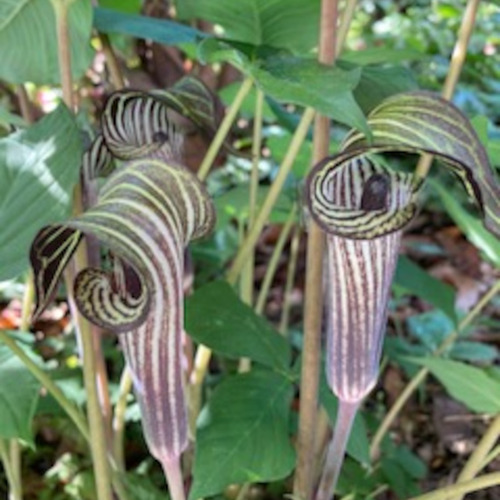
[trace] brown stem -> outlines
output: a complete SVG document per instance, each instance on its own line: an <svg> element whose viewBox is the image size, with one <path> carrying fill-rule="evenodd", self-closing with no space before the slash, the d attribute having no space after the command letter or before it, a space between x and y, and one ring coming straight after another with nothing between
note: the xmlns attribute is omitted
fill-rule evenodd
<svg viewBox="0 0 500 500"><path fill-rule="evenodd" d="M442 91L442 96L446 99L451 99L452 97L467 55L467 49L474 26L478 7L480 0L469 0L464 13L460 29L450 62L450 65ZM428 174L434 156L427 154L421 156L416 168L416 175L424 177Z"/></svg>
<svg viewBox="0 0 500 500"><path fill-rule="evenodd" d="M125 81L123 76L115 53L109 39L108 35L104 33L99 33L99 37L106 60L106 62L113 86L117 90L122 90L125 86Z"/></svg>
<svg viewBox="0 0 500 500"><path fill-rule="evenodd" d="M294 495L304 499L310 499L313 485L313 460L318 398L320 355L321 346L320 337L323 300L322 293L322 283L324 235L317 225L311 221L309 229L307 248L305 298L304 323L304 343L302 357L302 366L300 390L300 405L298 439L297 449L298 455L296 472L294 482ZM319 61L325 64L334 64L336 52L336 35L338 20L338 0L322 0L319 48ZM329 138L329 119L318 114L315 119L313 153L313 165L319 161L328 154Z"/></svg>
<svg viewBox="0 0 500 500"><path fill-rule="evenodd" d="M74 110L74 99L72 85L71 63L70 42L68 24L68 11L69 3L64 0L52 0L53 5L56 17L56 24L58 48L58 53L60 77L63 95L63 99L66 105L70 110Z"/></svg>

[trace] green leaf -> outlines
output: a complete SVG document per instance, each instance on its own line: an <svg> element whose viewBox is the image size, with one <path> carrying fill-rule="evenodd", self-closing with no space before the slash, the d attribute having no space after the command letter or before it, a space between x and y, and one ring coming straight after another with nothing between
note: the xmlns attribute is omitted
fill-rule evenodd
<svg viewBox="0 0 500 500"><path fill-rule="evenodd" d="M0 67L0 78L12 83L23 83L28 81L38 84L58 84L60 80L58 59L55 14L51 2L47 0L4 0L0 9L0 59L2 63ZM90 44L92 24L92 9L90 0L80 0L70 4L68 16L71 56L71 66L73 79L81 78L92 60L94 52Z"/></svg>
<svg viewBox="0 0 500 500"><path fill-rule="evenodd" d="M346 448L347 453L353 458L362 464L366 465L370 463L370 445L368 439L366 426L362 415L358 412L355 418ZM320 383L320 401L326 411L333 426L337 418L338 404L338 400L328 387L324 374L322 374L322 379Z"/></svg>
<svg viewBox="0 0 500 500"><path fill-rule="evenodd" d="M196 443L197 443L193 475L195 479L188 499L194 500L221 492L230 483L265 482L280 479L287 476L295 466L295 454L288 435L289 411L293 388L289 380L279 374L265 370L255 371L230 377L219 385L208 403L199 416Z"/></svg>
<svg viewBox="0 0 500 500"><path fill-rule="evenodd" d="M429 57L428 55L420 51L408 48L403 48L393 49L385 47L378 47L374 48L366 48L362 50L358 50L343 52L342 55L341 61L349 62L360 65L391 64L395 64L407 61L413 61Z"/></svg>
<svg viewBox="0 0 500 500"><path fill-rule="evenodd" d="M440 310L435 309L433 310L411 316L407 320L407 325L410 336L417 339L426 349L429 354L435 351L455 329L456 323L451 322L449 317Z"/></svg>
<svg viewBox="0 0 500 500"><path fill-rule="evenodd" d="M500 412L500 381L493 378L484 370L460 362L439 358L407 358L410 362L427 367L436 378L441 382L452 397L461 402L474 411L480 413L495 414Z"/></svg>
<svg viewBox="0 0 500 500"><path fill-rule="evenodd" d="M455 301L456 297L455 290L449 285L433 277L420 267L408 258L404 256L400 256L398 262L393 283L405 293L409 293L415 295L442 311L456 323Z"/></svg>
<svg viewBox="0 0 500 500"><path fill-rule="evenodd" d="M138 38L149 39L159 43L170 45L178 45L184 43L195 43L210 36L202 32L193 28L171 21L149 17L129 14L109 9L99 7L94 9L94 26L98 31L106 33L120 33L130 35Z"/></svg>
<svg viewBox="0 0 500 500"><path fill-rule="evenodd" d="M5 439L18 438L34 446L32 427L32 422L38 402L40 385L21 361L12 353L8 347L0 343L0 437Z"/></svg>
<svg viewBox="0 0 500 500"><path fill-rule="evenodd" d="M225 281L215 281L202 287L186 300L186 330L194 340L207 346L218 353L231 358L237 359L241 357L246 357L270 367L287 371L290 365L291 353L288 343L261 317L239 299L233 290Z"/></svg>
<svg viewBox="0 0 500 500"><path fill-rule="evenodd" d="M400 66L366 66L361 69L362 70L360 81L354 92L354 96L364 113L368 113L383 100L391 95L417 89L417 84L412 72L407 68Z"/></svg>
<svg viewBox="0 0 500 500"><path fill-rule="evenodd" d="M100 0L99 3L100 7L108 9L112 9L131 14L139 14L142 6L142 0Z"/></svg>
<svg viewBox="0 0 500 500"><path fill-rule="evenodd" d="M466 210L453 195L453 194L438 182L433 179L429 179L432 188L436 191L449 215L466 236L477 248L481 250L484 254L495 266L500 267L500 240L489 232L478 219Z"/></svg>
<svg viewBox="0 0 500 500"><path fill-rule="evenodd" d="M183 0L176 2L181 4L181 11L187 19L197 18L206 20L221 27L226 38L255 45L267 45L273 47L280 47L297 52L306 52L317 45L320 8L320 0L240 0L236 2L232 0L196 0L195 4L188 0Z"/></svg>
<svg viewBox="0 0 500 500"><path fill-rule="evenodd" d="M3 181L0 185L0 241L9 243L0 246L0 280L11 278L20 274L28 265L28 252L30 244L40 227L50 222L61 220L66 217L71 205L72 189L78 177L81 154L80 136L73 115L62 104L55 111L27 129L13 134L0 140L0 175Z"/></svg>
<svg viewBox="0 0 500 500"><path fill-rule="evenodd" d="M497 348L493 346L479 342L469 341L457 341L450 350L450 355L453 359L472 362L492 362L499 357L499 352Z"/></svg>
<svg viewBox="0 0 500 500"><path fill-rule="evenodd" d="M338 67L330 67L323 65L312 59L285 55L271 55L248 66L248 70L265 93L280 101L311 107L339 122L358 129L364 133L369 132L364 115L354 98L352 92L359 83L361 75L361 70L357 68L346 71Z"/></svg>
<svg viewBox="0 0 500 500"><path fill-rule="evenodd" d="M221 229L227 225L231 219L236 219L240 221L247 221L249 213L248 185L241 185L227 191L220 196L214 198L214 202L217 212L217 219L216 228ZM293 206L294 201L287 193L282 191L279 196L269 217L269 221L273 223L285 223L288 219ZM257 207L263 203L267 196L270 188L267 186L259 186L257 190Z"/></svg>

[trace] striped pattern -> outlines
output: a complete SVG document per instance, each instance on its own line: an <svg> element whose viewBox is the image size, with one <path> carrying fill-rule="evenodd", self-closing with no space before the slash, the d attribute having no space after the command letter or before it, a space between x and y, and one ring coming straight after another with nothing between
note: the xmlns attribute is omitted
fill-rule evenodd
<svg viewBox="0 0 500 500"><path fill-rule="evenodd" d="M84 153L82 161L81 173L84 184L100 177L105 177L111 173L114 167L113 157L106 144L102 134L98 134L90 146L88 150Z"/></svg>
<svg viewBox="0 0 500 500"><path fill-rule="evenodd" d="M360 240L350 239L334 235L327 235L327 261L328 271L326 320L327 344L326 374L329 385L338 398L344 401L357 402L364 398L375 385L377 378L382 346L386 325L388 300L400 244L401 231L396 231L374 239Z"/></svg>
<svg viewBox="0 0 500 500"><path fill-rule="evenodd" d="M32 316L32 322L36 321L39 316L53 299L54 299L61 276L65 268L75 251L81 241L82 233L74 230L63 225L53 225L42 228L37 234L31 246L30 253L30 260L33 270L36 301L35 307Z"/></svg>
<svg viewBox="0 0 500 500"><path fill-rule="evenodd" d="M373 133L373 142L368 144L362 135L354 131L347 137L343 145L343 151L354 151L360 148L374 152L393 151L415 153L427 152L437 157L453 170L463 183L468 193L477 203L483 214L486 227L495 235L500 236L500 185L490 164L485 150L468 120L452 103L433 94L424 92L412 92L396 95L387 99L370 114L368 121Z"/></svg>
<svg viewBox="0 0 500 500"><path fill-rule="evenodd" d="M355 403L361 401L373 387L376 382L386 322L390 287L397 259L402 229L415 213L416 207L415 200L418 190L411 176L390 171L358 153L344 153L324 161L314 168L309 177L306 188L311 214L315 220L327 233L327 261L328 271L326 307L327 353L326 373L330 388L343 401Z"/></svg>
<svg viewBox="0 0 500 500"><path fill-rule="evenodd" d="M94 270L86 270L76 278L75 297L80 299L79 304L81 310L91 321L122 332L120 339L128 364L133 374L135 387L142 410L146 437L152 454L159 459L178 457L187 444L186 413L182 382L181 355L181 342L183 331L183 257L185 247L190 239L202 236L212 229L215 219L214 208L202 184L188 171L156 159L143 159L131 163L113 174L106 185L97 206L67 223L71 228L93 235L134 268L142 280L142 286L136 286L136 296L122 295L110 283L109 278ZM146 300L143 287L147 288L148 311L142 323L137 319L143 315L126 307L131 300L139 303L142 311ZM88 306L82 305L83 301L89 301ZM98 278L105 278L99 285Z"/></svg>
<svg viewBox="0 0 500 500"><path fill-rule="evenodd" d="M305 196L311 214L320 227L328 233L356 239L374 238L401 229L412 219L417 210L416 200L422 183L415 180L412 175L390 171L374 163L357 150L340 154L326 159L313 168L306 181ZM387 199L385 206L368 210L362 208L362 197L366 182L374 176L381 176L388 181Z"/></svg>
<svg viewBox="0 0 500 500"><path fill-rule="evenodd" d="M178 461L187 444L187 423L181 362L183 327L183 282L184 252L189 240L208 234L215 222L214 207L204 187L191 172L177 164L180 155L181 139L168 117L166 104L163 100L141 92L125 91L115 93L109 98L102 116L102 131L83 158L82 175L84 181L91 181L101 175L109 173L111 160L117 158L129 162L112 172L101 191L98 201L87 211L62 225L45 227L35 239L32 248L32 262L37 278L38 312L45 307L53 294L64 267L79 243L82 234L95 239L110 249L115 258L112 273L92 268L82 270L74 281L74 299L82 314L94 323L117 332L128 364L133 374L134 385L142 410L144 431L151 453L164 464Z"/></svg>
<svg viewBox="0 0 500 500"><path fill-rule="evenodd" d="M182 142L182 136L176 132L174 125L168 117L168 108L161 100L143 92L126 90L113 93L108 99L102 117L102 132L107 146L114 156L123 160L130 160L155 155L160 155L168 159L173 158L179 158Z"/></svg>

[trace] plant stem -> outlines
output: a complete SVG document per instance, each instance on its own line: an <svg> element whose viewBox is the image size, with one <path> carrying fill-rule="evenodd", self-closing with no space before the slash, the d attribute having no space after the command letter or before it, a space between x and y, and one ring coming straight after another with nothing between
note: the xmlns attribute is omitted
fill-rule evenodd
<svg viewBox="0 0 500 500"><path fill-rule="evenodd" d="M292 238L290 246L290 255L288 264L282 311L278 330L282 335L287 336L291 304L291 296L294 283L297 265L301 232L300 227L296 226Z"/></svg>
<svg viewBox="0 0 500 500"><path fill-rule="evenodd" d="M55 12L58 48L58 54L60 77L63 95L63 99L66 105L70 110L74 110L74 100L72 84L70 42L68 26L68 13L69 3L64 0L51 0Z"/></svg>
<svg viewBox="0 0 500 500"><path fill-rule="evenodd" d="M211 167L227 135L246 96L252 87L253 83L251 78L247 77L243 82L224 118L218 129L216 134L212 141L200 167L198 173L198 177L200 180L204 180L208 174Z"/></svg>
<svg viewBox="0 0 500 500"><path fill-rule="evenodd" d="M258 314L262 314L271 285L277 269L278 263L295 221L297 209L296 203L294 204L287 219L285 224L282 228L278 240L275 245L273 252L269 261L256 304L255 310Z"/></svg>
<svg viewBox="0 0 500 500"><path fill-rule="evenodd" d="M336 58L340 55L346 40L349 29L353 19L356 8L357 0L346 0L344 8L342 12L341 21L338 28L338 33L336 39Z"/></svg>
<svg viewBox="0 0 500 500"><path fill-rule="evenodd" d="M183 480L182 473L180 465L180 459L177 457L171 457L161 460L165 476L167 480L171 500L184 500L186 499Z"/></svg>
<svg viewBox="0 0 500 500"><path fill-rule="evenodd" d="M81 316L72 302L72 296L68 296L69 301L79 338L82 351L84 381L87 398L87 409L90 437L90 442L96 486L97 500L112 500L111 479L107 455L106 433L101 412L95 374L99 364L95 356L93 333L90 323ZM70 42L67 17L69 3L64 0L52 0L56 16L59 66L64 100L69 109L74 110L74 103L72 85L70 48ZM76 272L86 267L88 261L85 244L81 244L75 255L75 265L68 267L66 274L66 279L68 292L72 289L71 285ZM73 202L73 210L76 215L82 212L82 190L80 185L75 190Z"/></svg>
<svg viewBox="0 0 500 500"><path fill-rule="evenodd" d="M484 459L492 449L500 435L500 413L494 419L469 458L466 464L460 473L457 478L456 483L462 483L472 479L481 470ZM459 494L454 500L462 500L462 494Z"/></svg>
<svg viewBox="0 0 500 500"><path fill-rule="evenodd" d="M115 90L122 90L125 86L125 82L115 53L109 39L108 35L105 33L99 33L99 37L106 60L107 65L112 83Z"/></svg>
<svg viewBox="0 0 500 500"><path fill-rule="evenodd" d="M323 304L322 280L324 235L317 225L311 220L309 227L307 246L304 319L304 337L301 374L299 424L297 443L297 463L293 490L295 496L306 499L310 499L313 486L313 472L316 420L317 416L321 339L320 335ZM319 62L326 64L334 64L337 48L338 0L322 0L319 42ZM313 152L313 165L328 155L330 125L328 118L318 114L315 118Z"/></svg>
<svg viewBox="0 0 500 500"><path fill-rule="evenodd" d="M125 366L121 376L119 390L119 396L114 408L114 412L112 425L113 433L113 456L116 464L117 470L123 473L125 472L124 443L125 417L128 397L132 389L132 379L130 371L127 366Z"/></svg>
<svg viewBox="0 0 500 500"><path fill-rule="evenodd" d="M277 199L295 158L306 135L314 115L314 110L308 107L304 113L292 139L288 150L282 163L278 174L274 181L254 224L242 244L230 270L226 278L229 284L235 285L249 253L252 251L263 227ZM190 392L189 396L190 424L192 429L200 408L201 387L211 358L211 351L208 347L200 345L196 352L193 371L190 378Z"/></svg>
<svg viewBox="0 0 500 500"><path fill-rule="evenodd" d="M8 445L8 441L0 438L0 456L9 487L9 500L22 500L22 496L21 485L16 476L17 476L13 468Z"/></svg>
<svg viewBox="0 0 500 500"><path fill-rule="evenodd" d="M372 440L370 451L370 455L373 461L378 457L380 445L383 438L390 428L401 410L413 393L425 379L429 372L428 368L422 367L406 386L382 421ZM476 305L463 319L458 326L457 330L447 336L443 342L433 355L438 356L444 352L456 339L461 331L471 324L484 308L500 290L500 281L497 281L483 297L479 301Z"/></svg>
<svg viewBox="0 0 500 500"><path fill-rule="evenodd" d="M23 363L31 373L46 389L64 410L76 426L79 431L86 440L90 441L89 433L85 419L78 409L64 394L52 380L18 345L6 332L0 330L0 342L4 343Z"/></svg>
<svg viewBox="0 0 500 500"><path fill-rule="evenodd" d="M33 124L34 120L33 112L31 106L26 89L23 83L17 86L17 94L19 101L20 108L21 114L25 120L29 124Z"/></svg>
<svg viewBox="0 0 500 500"><path fill-rule="evenodd" d="M329 500L332 496L339 476L345 453L347 443L351 430L360 402L352 402L339 400L338 412L334 430L333 438L329 446L322 475L315 498L315 500Z"/></svg>
<svg viewBox="0 0 500 500"><path fill-rule="evenodd" d="M257 193L259 181L259 170L260 156L262 141L262 122L264 95L262 91L258 88L255 108L252 147L252 165L249 192L249 208L247 229L250 229L254 223L257 206ZM252 250L242 273L240 283L240 292L242 301L252 307L254 299L254 278L255 252ZM250 371L251 367L251 360L248 358L241 358L238 372L242 373Z"/></svg>
<svg viewBox="0 0 500 500"><path fill-rule="evenodd" d="M444 487L425 494L414 497L408 500L450 500L456 495L464 495L471 492L476 491L495 486L500 485L500 472L493 473L484 475L472 480Z"/></svg>
<svg viewBox="0 0 500 500"><path fill-rule="evenodd" d="M290 171L297 154L305 138L314 115L314 110L308 107L303 114L278 173L258 214L256 217L255 222L245 239L237 254L227 275L227 279L230 284L234 284L244 265L249 254L253 249L275 203L280 193L284 183Z"/></svg>
<svg viewBox="0 0 500 500"><path fill-rule="evenodd" d="M451 99L452 97L466 58L467 53L467 49L474 26L477 12L480 0L469 0L465 9L457 39L452 55L449 68L442 91L442 96L446 99ZM433 156L428 154L424 154L420 158L416 168L416 175L422 178L426 177L432 164Z"/></svg>

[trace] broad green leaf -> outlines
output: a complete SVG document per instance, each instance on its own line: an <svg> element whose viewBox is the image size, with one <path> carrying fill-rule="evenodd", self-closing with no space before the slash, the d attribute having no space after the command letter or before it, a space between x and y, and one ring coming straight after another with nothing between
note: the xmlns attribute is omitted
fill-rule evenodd
<svg viewBox="0 0 500 500"><path fill-rule="evenodd" d="M31 241L42 225L65 218L68 214L71 202L73 184L77 181L81 156L80 136L72 114L62 104L58 109L29 128L15 133L0 140L0 175L4 181L0 184L0 260L0 280L11 278L20 274L28 265L28 253Z"/></svg>
<svg viewBox="0 0 500 500"><path fill-rule="evenodd" d="M253 118L255 111L257 96L257 91L254 86L244 99L239 111L240 115L249 118ZM234 82L223 87L219 91L219 95L226 106L230 106L241 86L241 82ZM263 119L271 121L274 119L274 114L268 103L264 99L263 108Z"/></svg>
<svg viewBox="0 0 500 500"><path fill-rule="evenodd" d="M131 14L139 14L142 6L142 0L99 0L99 6L108 9L112 9Z"/></svg>
<svg viewBox="0 0 500 500"><path fill-rule="evenodd" d="M419 266L405 256L400 256L398 262L394 279L394 285L402 289L403 293L409 293L417 296L442 311L455 322L456 320L455 302L456 294L454 289L449 285L433 277Z"/></svg>
<svg viewBox="0 0 500 500"><path fill-rule="evenodd" d="M0 342L0 438L8 439L17 438L33 445L32 421L37 407L40 385L21 361L11 352L9 348Z"/></svg>
<svg viewBox="0 0 500 500"><path fill-rule="evenodd" d="M368 439L366 426L362 415L358 412L355 418L350 436L347 445L346 451L350 456L362 464L366 465L370 463L370 445ZM333 426L337 418L338 404L338 400L328 387L323 373L320 388L320 401L326 411Z"/></svg>
<svg viewBox="0 0 500 500"><path fill-rule="evenodd" d="M249 65L248 69L264 92L279 101L313 107L322 113L339 122L360 130L364 133L368 133L366 118L353 97L353 91L360 81L361 71L358 67L347 71L337 67L329 67L311 59L285 55L272 55Z"/></svg>
<svg viewBox="0 0 500 500"><path fill-rule="evenodd" d="M21 117L11 112L3 106L0 106L0 126L6 128L13 126L23 128L27 126L26 121Z"/></svg>
<svg viewBox="0 0 500 500"><path fill-rule="evenodd" d="M459 362L441 358L408 358L408 360L416 364L427 367L431 372L444 386L450 395L465 405L472 410L479 413L496 414L500 412L500 381L493 378L484 370L476 367Z"/></svg>
<svg viewBox="0 0 500 500"><path fill-rule="evenodd" d="M99 31L106 33L121 33L169 45L178 45L184 43L195 43L200 40L210 36L202 32L193 28L172 21L137 15L134 15L109 9L99 7L94 9L94 27Z"/></svg>
<svg viewBox="0 0 500 500"><path fill-rule="evenodd" d="M27 81L39 84L56 84L60 81L58 60L55 15L53 7L49 0L3 0L0 5L0 78L12 83L23 83ZM68 17L71 55L71 66L73 78L77 79L83 76L91 61L94 52L90 45L90 41L92 25L92 11L91 0L79 0L70 4Z"/></svg>
<svg viewBox="0 0 500 500"><path fill-rule="evenodd" d="M386 98L394 94L417 89L417 84L412 72L407 68L400 66L365 66L361 68L362 72L358 86L354 89L354 97L364 113L368 113L376 106Z"/></svg>
<svg viewBox="0 0 500 500"><path fill-rule="evenodd" d="M226 282L215 281L202 287L186 300L186 330L194 340L209 347L218 353L231 358L237 359L241 357L246 357L270 367L286 371L289 367L291 354L289 345L264 319L256 314L253 309L242 302L233 290Z"/></svg>
<svg viewBox="0 0 500 500"><path fill-rule="evenodd" d="M320 8L320 0L240 0L236 2L232 0L197 0L193 4L192 0L182 0L177 2L181 4L181 11L184 15L183 19L191 19L195 18L207 20L221 27L223 31L223 36L241 42L257 45L267 45L273 47L284 48L297 52L306 52L317 45Z"/></svg>
<svg viewBox="0 0 500 500"><path fill-rule="evenodd" d="M321 64L317 60L307 57L301 57L267 47L253 45L226 40L208 39L200 44L198 57L205 62L229 62L254 78L266 95L281 102L313 107L322 113L339 122L362 131L365 135L370 135L364 114L353 97L353 92L360 80L361 68L346 70Z"/></svg>
<svg viewBox="0 0 500 500"><path fill-rule="evenodd" d="M450 350L450 355L453 359L472 362L492 362L499 358L499 352L496 347L484 343L471 341L457 341Z"/></svg>
<svg viewBox="0 0 500 500"><path fill-rule="evenodd" d="M341 61L349 62L360 65L395 64L407 61L413 61L429 57L426 53L409 48L403 48L393 49L385 47L377 47L375 48L368 48L361 50L347 51L342 53Z"/></svg>
<svg viewBox="0 0 500 500"><path fill-rule="evenodd" d="M500 240L489 232L483 225L478 218L469 213L453 195L453 194L438 182L430 178L430 183L432 187L438 194L447 212L453 220L466 236L477 248L481 250L484 254L495 266L500 267Z"/></svg>
<svg viewBox="0 0 500 500"><path fill-rule="evenodd" d="M285 478L295 466L295 455L288 432L290 404L293 393L293 387L289 380L278 374L267 370L253 370L252 372L229 377L218 386L208 403L199 416L197 425L196 450L193 475L194 479L189 498L194 500L221 492L230 483L265 482Z"/></svg>
<svg viewBox="0 0 500 500"><path fill-rule="evenodd" d="M406 321L409 335L420 342L424 346L429 354L435 351L444 341L447 337L455 331L456 323L453 323L448 316L438 309L433 310L410 316Z"/></svg>

